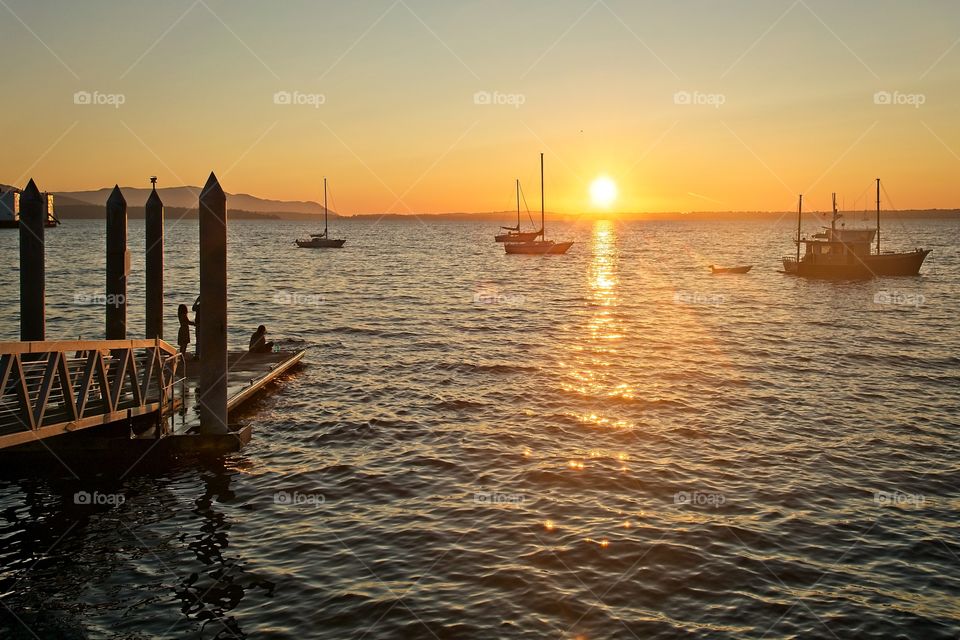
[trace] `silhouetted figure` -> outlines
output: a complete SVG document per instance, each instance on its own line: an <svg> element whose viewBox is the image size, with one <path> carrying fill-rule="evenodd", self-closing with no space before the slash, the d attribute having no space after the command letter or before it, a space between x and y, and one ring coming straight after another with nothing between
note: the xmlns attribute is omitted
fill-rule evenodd
<svg viewBox="0 0 960 640"><path fill-rule="evenodd" d="M180 349L181 354L186 355L187 348L190 343L190 331L189 327L192 325L196 326L195 322L189 320L187 308L185 304L180 304L178 308L179 329L177 342Z"/></svg>
<svg viewBox="0 0 960 640"><path fill-rule="evenodd" d="M200 334L199 328L200 324L200 297L198 296L192 306L192 309L195 315L193 324L198 327L196 334L195 349L195 358L199 360L201 355Z"/></svg>
<svg viewBox="0 0 960 640"><path fill-rule="evenodd" d="M249 353L272 353L274 342L266 342L266 329L264 325L259 325L257 329L251 337L249 347Z"/></svg>

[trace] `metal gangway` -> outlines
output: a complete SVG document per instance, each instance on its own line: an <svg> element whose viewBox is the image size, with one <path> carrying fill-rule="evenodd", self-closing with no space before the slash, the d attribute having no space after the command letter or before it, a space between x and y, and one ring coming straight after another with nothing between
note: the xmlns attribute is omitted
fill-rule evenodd
<svg viewBox="0 0 960 640"><path fill-rule="evenodd" d="M183 359L173 346L159 339L132 340L1 342L0 347L0 450L37 440L135 418L147 419L152 414L157 417L158 436L163 434L163 418L177 408L176 383L183 375Z"/></svg>

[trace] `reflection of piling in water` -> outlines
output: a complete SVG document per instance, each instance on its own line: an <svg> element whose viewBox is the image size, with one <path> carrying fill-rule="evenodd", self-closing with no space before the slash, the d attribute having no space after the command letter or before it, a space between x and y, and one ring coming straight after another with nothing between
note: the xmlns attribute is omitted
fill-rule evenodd
<svg viewBox="0 0 960 640"><path fill-rule="evenodd" d="M126 340L127 281L130 267L130 258L127 246L127 204L118 186L116 184L106 203L106 269L105 336L107 340Z"/></svg>
<svg viewBox="0 0 960 640"><path fill-rule="evenodd" d="M163 283L164 247L163 232L164 228L163 217L163 204L154 186L152 191L145 204L145 299L146 339L163 338L163 300L164 290Z"/></svg>
<svg viewBox="0 0 960 640"><path fill-rule="evenodd" d="M228 432L227 415L227 254L226 196L212 171L199 197L200 272L200 302L202 311L198 331L202 349L199 402L202 433L221 434Z"/></svg>
<svg viewBox="0 0 960 640"><path fill-rule="evenodd" d="M45 243L44 228L46 217L45 200L32 178L21 194L19 231L20 249L20 279L21 341L45 341Z"/></svg>

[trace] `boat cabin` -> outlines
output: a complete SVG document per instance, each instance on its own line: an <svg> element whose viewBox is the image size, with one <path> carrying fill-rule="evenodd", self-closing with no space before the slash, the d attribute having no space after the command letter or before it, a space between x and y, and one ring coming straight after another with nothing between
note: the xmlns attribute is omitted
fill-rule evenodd
<svg viewBox="0 0 960 640"><path fill-rule="evenodd" d="M862 229L852 230L840 229L836 230L827 228L823 233L816 234L813 239L805 239L800 241L805 245L805 253L802 260L809 260L820 263L834 263L839 261L845 263L852 259L861 258L870 256L872 242L876 233L876 229Z"/></svg>
<svg viewBox="0 0 960 640"><path fill-rule="evenodd" d="M876 233L876 229L857 229L853 230L825 228L823 232L815 234L813 238L796 241L804 246L804 252L800 259L799 272L807 272L834 269L851 269L857 271L865 269L871 255L871 247ZM799 270L794 257L784 257L784 266L786 271L795 273Z"/></svg>

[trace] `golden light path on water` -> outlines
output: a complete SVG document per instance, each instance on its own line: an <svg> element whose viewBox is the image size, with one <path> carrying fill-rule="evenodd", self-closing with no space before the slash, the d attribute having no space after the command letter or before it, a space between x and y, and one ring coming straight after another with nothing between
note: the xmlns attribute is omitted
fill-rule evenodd
<svg viewBox="0 0 960 640"><path fill-rule="evenodd" d="M565 377L559 387L565 392L599 404L598 409L575 416L582 423L605 429L629 430L635 426L631 420L610 417L604 409L604 400L612 399L630 402L636 397L634 385L615 374L616 360L623 352L627 331L620 308L619 252L616 224L609 220L598 220L593 224L590 241L591 258L584 273L587 283L589 313L579 334L580 340L567 344L568 353L561 365ZM599 449L595 447L586 447L575 452L566 466L570 473L585 473L592 463L602 464L611 461L619 465L620 471L627 475L630 456L627 451ZM611 545L610 540L605 533L578 526L576 533L584 537L585 541L605 550ZM622 513L621 527L628 530L632 525L632 518L640 513ZM546 531L552 531L561 525L552 519L543 523Z"/></svg>
<svg viewBox="0 0 960 640"><path fill-rule="evenodd" d="M621 397L629 400L634 394L633 388L627 383L618 380L607 371L612 365L610 357L618 353L624 337L624 328L622 322L616 315L619 302L616 236L614 224L608 220L601 220L594 223L591 240L592 258L586 274L590 294L588 304L592 311L584 331L586 343L572 346L571 362L569 376L572 380L563 385L564 390L593 397L602 396Z"/></svg>
<svg viewBox="0 0 960 640"><path fill-rule="evenodd" d="M645 437L660 431L663 425L645 420L645 407L663 400L673 401L683 395L677 389L677 380L697 374L705 357L717 368L729 367L731 358L720 351L699 302L706 294L677 285L676 275L665 269L655 250L650 259L631 263L630 272L624 272L623 246L629 242L637 243L637 233L627 239L623 226L612 220L597 220L592 224L589 242L590 256L581 276L585 281L585 314L564 345L559 388L591 408L569 414L582 424L607 433L622 431L626 437L615 440L617 446L601 448L588 441L568 454L567 473L591 475L591 466L618 470L625 483L639 482L631 462L644 457L633 448L645 445ZM566 525L584 540L605 550L616 545L610 521L600 527ZM653 515L645 509L614 509L621 531L629 529L639 520ZM700 519L700 514L659 514L677 524ZM564 528L566 524L554 517L543 524L548 531ZM624 299L623 277L629 278L630 299Z"/></svg>

